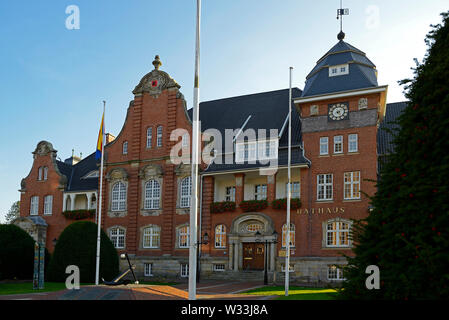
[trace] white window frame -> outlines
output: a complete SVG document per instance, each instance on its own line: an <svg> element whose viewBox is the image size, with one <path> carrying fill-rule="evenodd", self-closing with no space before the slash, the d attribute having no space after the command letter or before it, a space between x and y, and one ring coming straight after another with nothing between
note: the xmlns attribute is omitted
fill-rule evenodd
<svg viewBox="0 0 449 320"><path fill-rule="evenodd" d="M179 227L177 230L178 236L178 247L181 248L189 248L190 240L190 229L188 225L184 225L186 226Z"/></svg>
<svg viewBox="0 0 449 320"><path fill-rule="evenodd" d="M48 178L48 167L43 167L43 179L45 182Z"/></svg>
<svg viewBox="0 0 449 320"><path fill-rule="evenodd" d="M348 152L349 152L353 153L358 152L358 134L349 134L348 137Z"/></svg>
<svg viewBox="0 0 449 320"><path fill-rule="evenodd" d="M334 154L342 154L343 152L343 136L341 135L337 135L339 136L334 136ZM337 151L337 146L340 145L341 145L341 150Z"/></svg>
<svg viewBox="0 0 449 320"><path fill-rule="evenodd" d="M150 180L145 183L144 194L144 210L159 209L160 207L160 201L161 189L160 185L158 181L154 179Z"/></svg>
<svg viewBox="0 0 449 320"><path fill-rule="evenodd" d="M113 184L111 191L111 211L117 212L118 211L125 211L126 209L126 204L127 192L125 183L121 181L119 181ZM115 190L116 186L118 186L118 190Z"/></svg>
<svg viewBox="0 0 449 320"><path fill-rule="evenodd" d="M267 185L265 184L259 184L254 186L254 194L255 200L266 200L267 198Z"/></svg>
<svg viewBox="0 0 449 320"><path fill-rule="evenodd" d="M294 272L294 265L290 264L289 267L289 273L292 272ZM284 263L282 264L281 265L281 272L285 272L285 263Z"/></svg>
<svg viewBox="0 0 449 320"><path fill-rule="evenodd" d="M144 275L145 277L149 277L153 276L153 263L144 263Z"/></svg>
<svg viewBox="0 0 449 320"><path fill-rule="evenodd" d="M349 238L351 227L351 222L344 220L331 220L326 222L325 226L325 230L326 234L325 235L326 247L331 248L347 248L351 246L351 242ZM346 239L346 243L342 244L342 238ZM347 225L347 228L343 228L344 225ZM328 228L331 226L331 229Z"/></svg>
<svg viewBox="0 0 449 320"><path fill-rule="evenodd" d="M292 181L294 182L291 182L291 198L300 198L300 193L301 195L300 188L300 182L296 181ZM285 188L286 188L285 191L286 199L288 196L288 183L287 181Z"/></svg>
<svg viewBox="0 0 449 320"><path fill-rule="evenodd" d="M43 173L43 169L44 168L40 167L38 169L38 181L41 181L42 179Z"/></svg>
<svg viewBox="0 0 449 320"><path fill-rule="evenodd" d="M114 246L114 248L119 249L123 249L125 248L126 238L126 231L124 228L120 227L114 227L110 229L109 234L111 240Z"/></svg>
<svg viewBox="0 0 449 320"><path fill-rule="evenodd" d="M295 225L292 223L290 223L290 248L294 248L295 246ZM281 242L282 248L286 248L287 232L287 224L284 224L282 228L282 244Z"/></svg>
<svg viewBox="0 0 449 320"><path fill-rule="evenodd" d="M122 154L127 155L128 153L128 141L126 141L123 143Z"/></svg>
<svg viewBox="0 0 449 320"><path fill-rule="evenodd" d="M44 197L44 215L52 215L53 197L53 195L48 195Z"/></svg>
<svg viewBox="0 0 449 320"><path fill-rule="evenodd" d="M226 265L224 264L214 264L213 267L213 271L216 272L224 272L226 269Z"/></svg>
<svg viewBox="0 0 449 320"><path fill-rule="evenodd" d="M333 265L329 265L328 267L327 274L327 279L330 281L341 281L346 280L343 276L343 271L337 266ZM334 273L335 271L335 277L330 273Z"/></svg>
<svg viewBox="0 0 449 320"><path fill-rule="evenodd" d="M329 137L320 137L320 155L328 155L329 153Z"/></svg>
<svg viewBox="0 0 449 320"><path fill-rule="evenodd" d="M180 277L185 278L189 277L189 264L180 264Z"/></svg>
<svg viewBox="0 0 449 320"><path fill-rule="evenodd" d="M190 206L192 187L192 183L191 176L189 176L182 179L180 185L180 207L183 208L189 208Z"/></svg>
<svg viewBox="0 0 449 320"><path fill-rule="evenodd" d="M226 248L226 227L224 224L220 224L215 227L215 248L219 249L223 249Z"/></svg>
<svg viewBox="0 0 449 320"><path fill-rule="evenodd" d="M142 247L146 249L150 249L159 248L160 246L160 228L157 226L153 225L147 227L143 229L143 232Z"/></svg>
<svg viewBox="0 0 449 320"><path fill-rule="evenodd" d="M360 171L355 171L353 172L345 172L344 175L344 199L347 200L356 200L361 198L360 186L361 184L361 176ZM347 197L347 191L349 191L351 197ZM357 180L355 179L358 178Z"/></svg>
<svg viewBox="0 0 449 320"><path fill-rule="evenodd" d="M152 127L148 127L147 130L147 137L146 148L150 149L151 147L152 149Z"/></svg>
<svg viewBox="0 0 449 320"><path fill-rule="evenodd" d="M158 126L157 129L157 147L162 147L163 141L162 142L163 134L163 126Z"/></svg>
<svg viewBox="0 0 449 320"><path fill-rule="evenodd" d="M317 177L317 201L332 201L333 199L333 174L318 174ZM322 193L319 192L322 191Z"/></svg>
<svg viewBox="0 0 449 320"><path fill-rule="evenodd" d="M333 77L338 76L345 75L349 74L349 64L343 64L339 65L329 66L329 77Z"/></svg>
<svg viewBox="0 0 449 320"><path fill-rule="evenodd" d="M188 133L184 133L182 136L182 148L186 148L189 147L189 135Z"/></svg>
<svg viewBox="0 0 449 320"><path fill-rule="evenodd" d="M39 197L37 196L32 196L30 200L30 215L34 216L39 214Z"/></svg>
<svg viewBox="0 0 449 320"><path fill-rule="evenodd" d="M235 186L227 186L225 189L225 201L230 201L235 202L235 194L236 190Z"/></svg>

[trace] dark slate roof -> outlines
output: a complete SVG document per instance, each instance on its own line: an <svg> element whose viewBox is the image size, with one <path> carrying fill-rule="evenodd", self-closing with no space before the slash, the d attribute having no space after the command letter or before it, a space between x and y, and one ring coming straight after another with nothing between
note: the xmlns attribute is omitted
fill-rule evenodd
<svg viewBox="0 0 449 320"><path fill-rule="evenodd" d="M58 168L61 173L67 177L67 186L65 191L79 191L98 190L98 178L83 178L88 174L93 171L98 170L97 161L95 158L95 152L90 155L79 162L72 166L66 163L59 161L57 161Z"/></svg>
<svg viewBox="0 0 449 320"><path fill-rule="evenodd" d="M398 118L407 106L408 102L399 102L387 104L385 117L380 125L378 130L377 139L378 155L382 156L390 153L394 151L394 146L393 142L394 136L390 130L394 130L399 128L398 124L394 123Z"/></svg>
<svg viewBox="0 0 449 320"><path fill-rule="evenodd" d="M219 130L224 138L225 129L240 129L247 119L251 116L243 130L254 129L256 133L258 129L266 129L269 136L269 129L277 129L280 133L285 123L286 125L282 135L279 144L280 149L278 153L279 159L279 165L286 165L287 153L282 148L288 146L288 122L286 120L288 115L289 99L289 88L280 90L247 95L204 102L200 103L200 112L201 128L203 132L208 129L213 128ZM301 134L299 114L292 103L292 147L292 164L306 164L307 160L303 158L301 149L299 146L302 140ZM208 168L207 172L234 170L255 168L265 166L258 163L254 164L213 164ZM292 88L292 97L301 96L301 90L297 88ZM192 109L189 109L189 115L192 119ZM226 143L223 140L223 149Z"/></svg>
<svg viewBox="0 0 449 320"><path fill-rule="evenodd" d="M332 48L319 60L314 68L308 75L302 97L318 95L322 94L366 88L374 87L378 86L376 71L376 67L366 56L364 52L341 40ZM349 74L332 77L329 77L329 66L344 64L349 63Z"/></svg>

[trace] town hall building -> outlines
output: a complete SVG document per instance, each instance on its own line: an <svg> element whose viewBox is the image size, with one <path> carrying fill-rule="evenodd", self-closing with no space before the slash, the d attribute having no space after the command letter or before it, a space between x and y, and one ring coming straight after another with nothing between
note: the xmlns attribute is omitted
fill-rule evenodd
<svg viewBox="0 0 449 320"><path fill-rule="evenodd" d="M341 281L344 277L340 267L346 263L345 255L352 255L351 227L354 219L365 218L370 212L370 196L375 194L380 162L392 149L392 136L385 130L406 106L406 102L387 104L387 86L378 84L376 67L364 52L344 41L344 36L340 33L338 43L320 58L307 77L304 89L293 88L291 169L292 175L291 225L286 225L289 89L258 93L204 102L200 104L201 132L212 131L227 137L227 130L234 130L234 139L219 144L215 138L202 143L203 148L210 148L212 161L201 165L199 184L200 195L198 232L200 271L201 279L220 279L250 280L263 279L263 270L267 270L270 281L283 279L283 271L288 267L292 282L317 284ZM157 55L153 63L154 69L143 77L134 90L121 131L115 136L108 134L105 150L102 200L99 204L99 165L94 153L83 159L74 156L64 161L57 160L57 152L49 141L40 142L33 153L34 161L29 175L21 181L21 215L15 222L30 231L41 230L34 238L41 237L51 252L63 228L78 219L96 220L98 207L102 206L101 226L108 235L119 253L128 253L140 280L188 278L189 219L191 188L191 166L187 163L174 163L172 151L176 146L189 153L192 128L192 110L188 108L178 83L162 70L160 59ZM289 231L291 240L290 267L285 265L286 236ZM172 133L180 129L185 133L173 140ZM257 133L255 139L246 134L251 130ZM276 167L271 166L267 160L275 160Z"/></svg>

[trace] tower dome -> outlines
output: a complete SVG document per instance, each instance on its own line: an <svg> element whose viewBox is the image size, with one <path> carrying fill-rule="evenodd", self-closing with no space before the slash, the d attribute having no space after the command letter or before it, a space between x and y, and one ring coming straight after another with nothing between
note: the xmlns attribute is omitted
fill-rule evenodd
<svg viewBox="0 0 449 320"><path fill-rule="evenodd" d="M303 92L302 97L311 96L357 89L378 87L376 66L367 58L364 52L343 41L344 36L340 35L341 40L326 53L323 57L318 60L316 65L306 78L306 83Z"/></svg>

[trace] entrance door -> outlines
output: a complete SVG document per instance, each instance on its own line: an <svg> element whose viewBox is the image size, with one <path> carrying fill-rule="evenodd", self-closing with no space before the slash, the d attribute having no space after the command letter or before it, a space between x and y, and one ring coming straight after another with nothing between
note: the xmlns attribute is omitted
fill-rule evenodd
<svg viewBox="0 0 449 320"><path fill-rule="evenodd" d="M264 251L265 245L262 243L243 243L243 270L264 270Z"/></svg>

